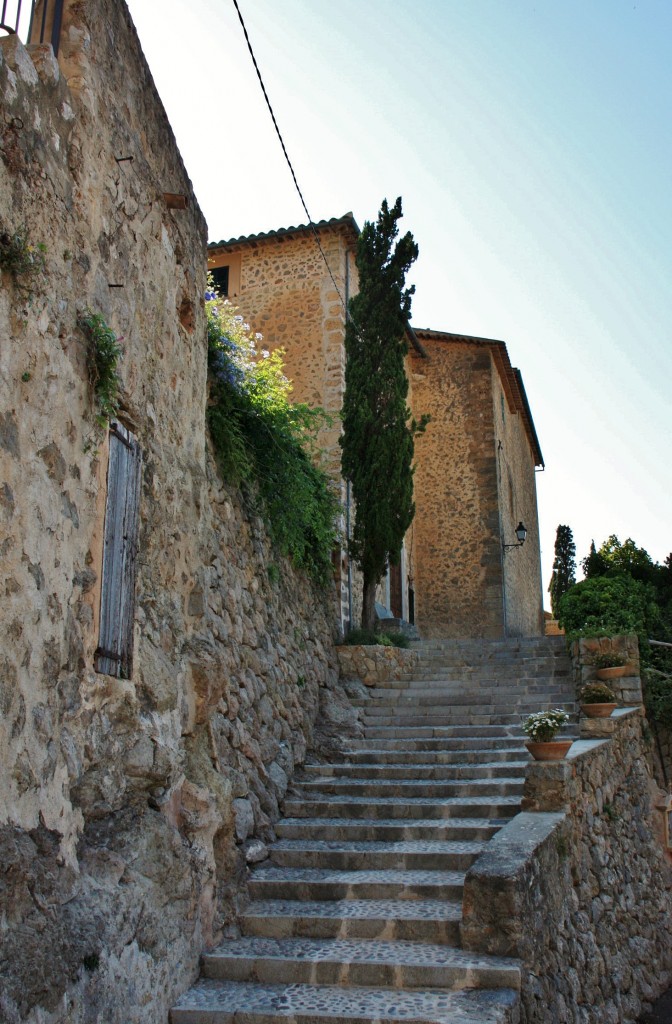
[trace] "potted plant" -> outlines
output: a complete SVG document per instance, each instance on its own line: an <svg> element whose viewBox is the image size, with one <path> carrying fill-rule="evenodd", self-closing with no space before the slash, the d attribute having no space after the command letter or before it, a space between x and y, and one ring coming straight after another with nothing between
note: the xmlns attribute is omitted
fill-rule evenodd
<svg viewBox="0 0 672 1024"><path fill-rule="evenodd" d="M588 717L609 717L616 706L615 696L611 688L604 683L598 682L585 685L579 693L579 699L582 712Z"/></svg>
<svg viewBox="0 0 672 1024"><path fill-rule="evenodd" d="M626 663L626 658L621 654L610 652L605 652L594 657L593 664L596 669L596 677L600 680L608 680L623 677L634 673L634 667Z"/></svg>
<svg viewBox="0 0 672 1024"><path fill-rule="evenodd" d="M552 710L530 714L522 723L523 730L529 737L526 746L533 758L540 761L559 760L565 756L572 744L573 740L555 740L557 732L569 721L569 714L562 709L557 708Z"/></svg>

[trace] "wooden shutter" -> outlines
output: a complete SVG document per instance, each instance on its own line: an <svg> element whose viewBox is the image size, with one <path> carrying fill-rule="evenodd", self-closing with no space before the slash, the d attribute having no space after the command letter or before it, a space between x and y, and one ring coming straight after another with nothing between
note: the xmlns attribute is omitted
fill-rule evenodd
<svg viewBox="0 0 672 1024"><path fill-rule="evenodd" d="M96 671L124 678L131 678L132 670L134 608L142 457L141 450L134 436L119 423L113 422L110 427L110 448L108 472L101 593L99 646L96 655L95 665Z"/></svg>

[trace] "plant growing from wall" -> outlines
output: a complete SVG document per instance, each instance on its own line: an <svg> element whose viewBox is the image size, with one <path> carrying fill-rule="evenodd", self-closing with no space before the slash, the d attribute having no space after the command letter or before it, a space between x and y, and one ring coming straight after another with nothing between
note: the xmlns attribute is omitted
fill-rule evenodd
<svg viewBox="0 0 672 1024"><path fill-rule="evenodd" d="M32 244L29 238L27 227L24 225L13 232L0 230L0 270L7 272L12 276L18 289L30 299L32 295L34 280L37 276L46 272L46 246L42 243Z"/></svg>
<svg viewBox="0 0 672 1024"><path fill-rule="evenodd" d="M410 231L396 242L402 206L400 197L391 210L384 200L376 223L366 222L358 240L356 261L359 277L359 292L350 300L345 336L346 363L341 465L344 477L351 481L355 512L353 530L348 552L362 572L364 589L361 627L372 631L375 621L375 589L389 564L398 565L404 536L414 517L413 474L414 435L425 428L427 417L415 423L407 406L408 382L405 371L406 335L414 287L405 288L406 274L417 257L418 248Z"/></svg>
<svg viewBox="0 0 672 1024"><path fill-rule="evenodd" d="M314 462L319 459L316 436L328 419L323 411L290 402L291 384L283 372L283 350L270 354L256 349L262 335L252 334L232 305L219 297L210 282L206 298L210 399L207 416L218 464L225 480L236 485L255 485L246 490L248 498L264 519L276 547L315 580L324 583L332 576L331 553L336 542L338 503L328 477Z"/></svg>
<svg viewBox="0 0 672 1024"><path fill-rule="evenodd" d="M554 618L558 617L560 598L576 583L576 547L574 542L571 527L564 525L558 525L556 532L555 551L551 580L548 588L550 596L552 611Z"/></svg>
<svg viewBox="0 0 672 1024"><path fill-rule="evenodd" d="M123 357L123 350L120 341L101 315L87 308L78 317L78 324L88 340L87 359L89 378L94 393L97 409L96 422L102 429L116 416L119 406L119 397L121 389L121 379L117 369L119 363Z"/></svg>

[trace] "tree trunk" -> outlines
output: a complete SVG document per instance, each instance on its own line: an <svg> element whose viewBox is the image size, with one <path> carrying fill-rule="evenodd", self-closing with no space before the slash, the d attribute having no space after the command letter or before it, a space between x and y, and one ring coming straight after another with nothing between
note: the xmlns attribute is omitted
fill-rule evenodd
<svg viewBox="0 0 672 1024"><path fill-rule="evenodd" d="M363 599L361 628L364 630L373 631L375 626L376 613L375 612L375 601L376 583L365 579L363 587Z"/></svg>

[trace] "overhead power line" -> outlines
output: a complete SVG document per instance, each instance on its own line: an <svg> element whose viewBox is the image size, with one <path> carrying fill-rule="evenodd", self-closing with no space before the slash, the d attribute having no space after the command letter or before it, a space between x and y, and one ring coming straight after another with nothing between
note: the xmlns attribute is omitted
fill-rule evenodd
<svg viewBox="0 0 672 1024"><path fill-rule="evenodd" d="M342 295L328 262L320 240L316 225L310 214L291 161L262 77L242 14L237 0L232 0L237 13L264 98L273 122L274 127L282 148L283 153L307 218L309 226L312 230L316 243L347 317L348 315L347 305Z"/></svg>

